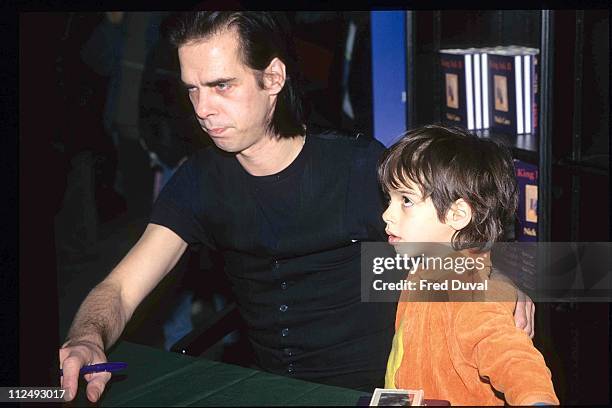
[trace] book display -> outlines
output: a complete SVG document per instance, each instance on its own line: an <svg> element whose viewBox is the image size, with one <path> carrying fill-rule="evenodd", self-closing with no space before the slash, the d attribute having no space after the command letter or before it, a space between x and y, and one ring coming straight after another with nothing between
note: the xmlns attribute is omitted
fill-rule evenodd
<svg viewBox="0 0 612 408"><path fill-rule="evenodd" d="M549 242L609 242L609 13L605 10L419 10L407 12L409 47L407 70L408 101L414 101L406 110L409 128L435 123L464 127L480 137L496 140L509 147L514 159L519 201L514 228L509 228L508 240L518 242L516 251L505 254L507 276L522 276L516 283L527 289L535 289L539 278L535 262L518 249ZM603 358L608 361L609 304L573 302L538 302L534 343L549 363L561 404L609 403L609 369L606 364L595 366L592 362ZM552 277L562 272L558 268L549 272Z"/></svg>
<svg viewBox="0 0 612 408"><path fill-rule="evenodd" d="M492 129L496 131L517 135L528 134L536 134L538 119L538 77L537 68L539 49L518 46L494 47L440 50L440 68L442 77L441 82L443 90L442 107L442 122L448 125L459 125L469 130Z"/></svg>

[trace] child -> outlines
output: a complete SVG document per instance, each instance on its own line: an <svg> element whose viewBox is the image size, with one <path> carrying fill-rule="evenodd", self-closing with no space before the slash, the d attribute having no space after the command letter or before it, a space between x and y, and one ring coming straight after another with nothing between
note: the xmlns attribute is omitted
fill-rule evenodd
<svg viewBox="0 0 612 408"><path fill-rule="evenodd" d="M389 206L383 215L389 240L398 253L409 251L411 245L418 245L420 255L425 242L438 249L436 253L428 252L423 255L441 255L440 247L446 248L446 259L457 260L463 257L461 265L471 265L469 272L452 271L453 280L479 283L489 290L466 298L466 290L447 290L442 298L440 292L406 290L402 293L396 316L396 331L387 368L385 388L423 389L425 398L449 400L453 405L504 405L504 399L510 405L559 404L551 380L551 375L542 356L533 345L528 335L516 327L513 320L514 292L507 284L488 280L491 266L487 248L500 237L505 222L513 217L517 204L517 190L512 159L506 150L492 141L479 138L459 129L436 126L427 126L408 133L383 155L379 169L379 180L390 197ZM442 283L445 274L440 265L426 268L423 261L417 273L408 279ZM492 292L498 296L492 301Z"/></svg>

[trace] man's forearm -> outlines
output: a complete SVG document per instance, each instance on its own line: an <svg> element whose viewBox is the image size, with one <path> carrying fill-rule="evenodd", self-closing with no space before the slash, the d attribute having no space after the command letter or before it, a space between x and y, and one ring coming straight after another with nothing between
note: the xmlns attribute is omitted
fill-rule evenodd
<svg viewBox="0 0 612 408"><path fill-rule="evenodd" d="M121 290L117 285L107 282L103 282L98 285L90 292L81 305L71 325L67 338L68 341L83 340L94 342L105 350L114 344L122 332L127 322L128 318L124 310L121 298Z"/></svg>

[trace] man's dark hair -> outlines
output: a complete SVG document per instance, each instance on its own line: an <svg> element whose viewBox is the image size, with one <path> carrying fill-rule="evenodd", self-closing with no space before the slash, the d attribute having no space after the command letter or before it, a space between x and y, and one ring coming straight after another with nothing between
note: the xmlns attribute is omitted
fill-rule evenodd
<svg viewBox="0 0 612 408"><path fill-rule="evenodd" d="M445 223L445 215L456 200L464 199L472 209L472 219L468 225L452 236L453 249L472 248L485 249L501 236L505 223L514 218L518 200L513 160L507 148L489 139L480 138L460 128L430 125L407 132L402 138L383 154L379 163L378 177L385 193L409 185L410 180L420 188L422 199L431 198L440 221Z"/></svg>
<svg viewBox="0 0 612 408"><path fill-rule="evenodd" d="M282 13L254 11L200 11L198 12L186 12L178 14L169 19L164 28L164 35L176 48L194 42L209 38L228 29L235 29L239 36L239 45L242 61L245 65L259 72L256 77L259 87L264 88L263 71L276 56L286 65L286 80L283 88L278 95L274 113L268 128L271 133L286 137L304 134L304 115L300 85L301 78L294 46L287 22Z"/></svg>

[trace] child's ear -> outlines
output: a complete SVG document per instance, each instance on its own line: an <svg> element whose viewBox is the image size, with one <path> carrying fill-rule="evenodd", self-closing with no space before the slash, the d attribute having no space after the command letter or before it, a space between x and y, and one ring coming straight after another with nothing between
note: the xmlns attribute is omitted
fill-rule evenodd
<svg viewBox="0 0 612 408"><path fill-rule="evenodd" d="M282 89L284 85L286 78L286 68L284 63L280 59L275 57L265 69L263 74L264 86L267 91L272 95L277 95Z"/></svg>
<svg viewBox="0 0 612 408"><path fill-rule="evenodd" d="M462 199L457 199L451 206L447 213L446 220L446 224L455 230L460 230L466 227L470 222L472 218L472 212L471 208L467 202Z"/></svg>

